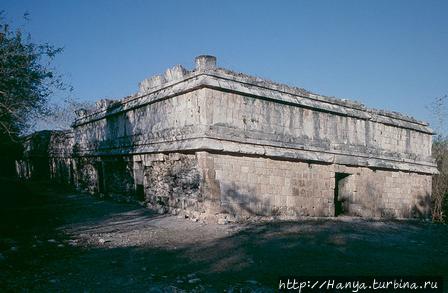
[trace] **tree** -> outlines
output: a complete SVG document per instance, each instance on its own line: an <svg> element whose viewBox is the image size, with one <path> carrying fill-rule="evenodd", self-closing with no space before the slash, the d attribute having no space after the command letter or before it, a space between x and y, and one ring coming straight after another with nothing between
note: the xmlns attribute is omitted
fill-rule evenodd
<svg viewBox="0 0 448 293"><path fill-rule="evenodd" d="M434 117L436 135L434 138L432 149L432 154L437 166L439 173L433 177L432 193L433 203L433 220L443 222L448 221L448 138L446 126L446 120L448 116L448 97L446 94L445 96L437 97L429 107Z"/></svg>
<svg viewBox="0 0 448 293"><path fill-rule="evenodd" d="M40 44L32 42L30 35L24 33L19 29L12 29L4 18L4 13L0 11L0 156L3 172L5 168L5 159L10 166L13 151L17 150L17 142L20 135L28 130L37 117L48 113L48 97L57 90L65 90L69 88L63 82L61 77L52 66L55 56L62 52L62 48L58 48L46 43Z"/></svg>
<svg viewBox="0 0 448 293"><path fill-rule="evenodd" d="M39 121L37 122L36 129L49 129L64 130L69 129L75 120L76 116L75 111L81 109L91 109L95 107L94 103L87 101L83 101L76 99L72 97L68 97L61 103L50 103L48 106L48 113L40 117Z"/></svg>
<svg viewBox="0 0 448 293"><path fill-rule="evenodd" d="M57 48L46 43L42 44L33 43L29 34L25 37L23 32L19 29L12 30L4 20L2 12L0 17L0 134L3 139L7 138L14 140L30 127L30 123L35 117L48 113L48 97L56 90L62 90L67 89L60 76L51 66L53 60L56 55L62 52L62 48Z"/></svg>
<svg viewBox="0 0 448 293"><path fill-rule="evenodd" d="M439 173L433 177L432 193L433 203L433 219L436 221L444 222L448 221L448 139L439 137L434 140L432 150L433 156L436 162Z"/></svg>

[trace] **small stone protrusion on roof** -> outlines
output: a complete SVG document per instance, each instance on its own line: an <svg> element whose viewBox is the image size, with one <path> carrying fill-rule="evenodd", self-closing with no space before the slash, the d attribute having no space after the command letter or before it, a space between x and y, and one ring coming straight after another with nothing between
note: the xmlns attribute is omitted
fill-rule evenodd
<svg viewBox="0 0 448 293"><path fill-rule="evenodd" d="M198 71L211 69L216 68L216 58L215 56L207 55L200 55L195 58L196 70Z"/></svg>

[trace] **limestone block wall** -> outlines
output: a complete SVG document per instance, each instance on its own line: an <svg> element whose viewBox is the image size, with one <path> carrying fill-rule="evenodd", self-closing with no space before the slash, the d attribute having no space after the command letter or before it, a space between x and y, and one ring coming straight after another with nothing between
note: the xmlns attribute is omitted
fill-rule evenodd
<svg viewBox="0 0 448 293"><path fill-rule="evenodd" d="M98 101L96 109L81 112L74 124L75 141L74 152L79 156L128 155L146 153L169 152L183 150L208 150L283 157L321 162L409 171L432 174L436 172L431 155L431 130L425 123L397 113L368 109L358 103L313 94L304 90L279 84L216 67L216 58L209 56L201 56L196 59L196 69L189 71L179 66L168 69L165 74L152 77L141 82L139 92L120 101L104 100Z"/></svg>
<svg viewBox="0 0 448 293"><path fill-rule="evenodd" d="M208 186L215 186L208 191L210 198L214 199L214 203L219 206L220 212L226 212L238 217L255 216L333 216L333 204L334 174L329 165L311 164L301 162L285 161L259 157L247 157L230 155L206 153L204 161L204 171L207 175L205 176Z"/></svg>
<svg viewBox="0 0 448 293"><path fill-rule="evenodd" d="M113 157L78 157L73 159L72 162L75 175L73 179L75 187L79 190L94 194L106 195L112 197L129 197L135 195L136 188L134 176L134 163L131 156L117 156Z"/></svg>
<svg viewBox="0 0 448 293"><path fill-rule="evenodd" d="M100 182L100 173L101 171L100 162L97 158L83 157L74 158L74 165L76 169L76 174L75 185L76 189L82 191L87 192L91 194L97 194L102 192L101 187L104 183L103 179Z"/></svg>
<svg viewBox="0 0 448 293"><path fill-rule="evenodd" d="M179 212L188 213L197 212L206 213L203 205L204 201L204 183L201 169L198 164L198 160L196 154L174 153L169 154L154 154L135 156L134 159L137 166L137 172L141 170L141 166L143 166L143 177L144 199L149 205L165 212L181 213Z"/></svg>
<svg viewBox="0 0 448 293"><path fill-rule="evenodd" d="M72 131L52 131L50 138L48 147L49 167L49 171L50 179L60 184L67 185L73 185L75 178L75 170L73 166L72 153L72 148L74 143L74 139Z"/></svg>
<svg viewBox="0 0 448 293"><path fill-rule="evenodd" d="M339 195L346 207L344 215L380 218L381 217L403 218L414 217L427 217L430 212L431 175L418 174L396 171L373 170L368 168L350 167L332 164L328 165L280 160L258 157L246 157L223 154L204 153L200 164L203 168L205 185L207 189L208 197L220 213L227 213L242 218L255 215L264 216L294 217L299 216L335 216L335 191L338 187L336 177L339 172L347 175L345 184L340 186Z"/></svg>
<svg viewBox="0 0 448 293"><path fill-rule="evenodd" d="M33 179L46 180L52 180L62 184L73 184L74 172L72 165L72 156L73 136L71 131L38 131L24 138L23 143L23 151L22 158L16 161L16 171L19 178L29 180Z"/></svg>
<svg viewBox="0 0 448 293"><path fill-rule="evenodd" d="M78 189L94 194L100 194L120 198L136 199L162 212L183 213L187 214L196 213L207 214L204 205L204 188L203 173L198 163L197 155L193 153L173 153L165 154L159 153L128 156L80 157L75 160L78 176L76 180Z"/></svg>
<svg viewBox="0 0 448 293"><path fill-rule="evenodd" d="M50 179L60 184L69 185L74 184L74 172L72 160L71 158L54 157L49 160Z"/></svg>
<svg viewBox="0 0 448 293"><path fill-rule="evenodd" d="M120 156L118 157L109 157L101 158L101 162L96 166L103 169L99 172L103 178L104 186L101 186L103 193L107 194L110 196L115 196L119 195L130 196L134 195L135 190L135 186L133 174L133 162L132 157L128 156Z"/></svg>
<svg viewBox="0 0 448 293"><path fill-rule="evenodd" d="M75 150L78 155L95 154L102 154L139 153L144 148L150 151L158 150L161 144L167 148L167 143L184 141L186 139L200 137L201 135L200 126L205 124L203 112L206 107L202 107L198 99L199 91L194 91L183 94L155 102L127 111L105 116L97 120L92 120L87 123L77 125L74 129L76 139Z"/></svg>
<svg viewBox="0 0 448 293"><path fill-rule="evenodd" d="M210 126L206 134L211 137L240 142L247 142L259 145L268 145L313 150L319 152L329 152L350 157L374 157L391 160L424 163L431 161L431 142L432 138L429 133L407 128L389 125L368 119L364 119L306 108L289 104L211 89L206 89L203 97L206 101L207 107L207 120Z"/></svg>
<svg viewBox="0 0 448 293"><path fill-rule="evenodd" d="M51 131L42 131L34 133L23 138L23 153L22 158L16 161L16 171L19 178L25 180L32 180L48 179L49 175L48 164L49 166L49 161L48 150L51 137Z"/></svg>
<svg viewBox="0 0 448 293"><path fill-rule="evenodd" d="M367 168L358 168L338 165L334 167L335 171L339 173L351 174L344 179L345 183L341 190L341 196L345 199L349 209L348 215L368 217L388 217L395 218L426 217L430 215L432 179L430 175L398 171L378 170L374 170Z"/></svg>
<svg viewBox="0 0 448 293"><path fill-rule="evenodd" d="M180 153L135 155L124 160L117 158L89 159L83 158L76 161L80 168L79 188L95 193L103 192L134 196L138 190L138 186L142 185L142 201L164 212L181 213L214 220L224 214L241 219L257 216L288 218L302 216L335 216L335 191L339 191L338 196L344 207L343 215L380 218L385 217L398 218L427 217L430 213L431 175L356 167L333 164L321 164L281 160L255 156L245 156L202 151L193 153ZM338 174L343 174L347 177L338 182Z"/></svg>

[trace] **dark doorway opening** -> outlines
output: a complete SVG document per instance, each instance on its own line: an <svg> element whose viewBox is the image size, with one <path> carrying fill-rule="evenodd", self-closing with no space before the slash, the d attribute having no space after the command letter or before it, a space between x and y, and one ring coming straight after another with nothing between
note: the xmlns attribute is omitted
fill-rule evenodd
<svg viewBox="0 0 448 293"><path fill-rule="evenodd" d="M348 213L347 206L345 203L345 199L342 195L342 191L343 185L345 182L345 178L352 174L344 173L336 173L335 175L335 179L334 200L334 216L336 217Z"/></svg>
<svg viewBox="0 0 448 293"><path fill-rule="evenodd" d="M69 182L70 186L74 186L74 170L73 163L74 162L70 161L69 174Z"/></svg>
<svg viewBox="0 0 448 293"><path fill-rule="evenodd" d="M99 162L97 165L97 171L98 179L97 177L98 183L98 191L99 193L104 195L106 194L106 190L104 172L104 166L103 162Z"/></svg>
<svg viewBox="0 0 448 293"><path fill-rule="evenodd" d="M136 187L136 199L139 201L144 201L145 197L144 192L144 188L143 184L137 184Z"/></svg>
<svg viewBox="0 0 448 293"><path fill-rule="evenodd" d="M137 161L135 162L134 163L134 174L135 192L135 196L138 201L144 201L145 197L144 190L144 183L143 185L144 179L144 169L143 162L141 161Z"/></svg>

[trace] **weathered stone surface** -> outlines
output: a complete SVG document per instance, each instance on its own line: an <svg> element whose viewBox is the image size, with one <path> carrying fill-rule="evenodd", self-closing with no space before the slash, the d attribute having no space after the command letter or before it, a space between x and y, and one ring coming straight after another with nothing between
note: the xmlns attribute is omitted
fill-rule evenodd
<svg viewBox="0 0 448 293"><path fill-rule="evenodd" d="M216 57L208 55L200 55L202 56L198 56L195 58L196 68L197 71L213 69L216 68Z"/></svg>
<svg viewBox="0 0 448 293"><path fill-rule="evenodd" d="M197 161L195 155L185 155L177 153L171 153L162 161L153 160L144 168L144 176L145 198L147 202L159 208L166 208L166 211L178 208L184 210L188 209L195 210L198 208L198 202L202 202L201 187L202 180L200 170L197 165Z"/></svg>
<svg viewBox="0 0 448 293"><path fill-rule="evenodd" d="M163 212L190 214L196 220L200 215L217 220L224 214L242 219L251 215L272 216L334 216L338 205L349 215L376 217L406 217L427 215L432 174L437 172L431 155L432 131L426 123L398 113L368 109L359 103L314 94L304 90L237 73L216 67L216 57L203 55L196 58L196 69L189 71L178 65L140 83L138 93L119 101L99 100L96 109L80 111L71 133L47 143L42 156L51 166L51 174L72 174L61 176L79 188L93 193L110 194L125 194L136 197ZM18 166L22 173L31 173L26 157ZM33 151L29 149L27 153L30 159ZM37 135L27 143L39 139Z"/></svg>
<svg viewBox="0 0 448 293"><path fill-rule="evenodd" d="M139 85L139 93L144 93L149 91L155 88L160 87L166 82L165 77L160 75L156 75L156 76L151 77L142 81Z"/></svg>

